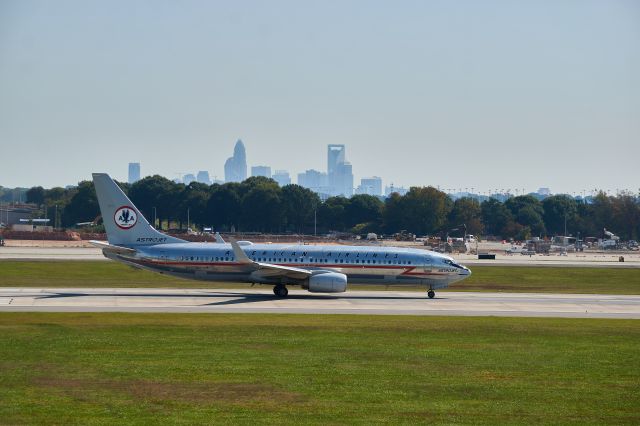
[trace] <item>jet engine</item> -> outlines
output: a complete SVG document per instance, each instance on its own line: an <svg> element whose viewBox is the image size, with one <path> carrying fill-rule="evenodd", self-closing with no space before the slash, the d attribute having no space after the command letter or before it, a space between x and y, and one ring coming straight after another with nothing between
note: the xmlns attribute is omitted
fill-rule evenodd
<svg viewBox="0 0 640 426"><path fill-rule="evenodd" d="M345 292L347 285L347 277L345 274L333 272L328 272L311 276L308 280L308 291L313 292L332 293Z"/></svg>

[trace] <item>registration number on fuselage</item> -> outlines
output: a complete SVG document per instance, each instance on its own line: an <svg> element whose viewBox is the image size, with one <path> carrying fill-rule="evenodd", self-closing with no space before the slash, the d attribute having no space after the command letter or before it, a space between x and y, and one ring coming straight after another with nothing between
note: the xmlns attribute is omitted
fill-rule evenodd
<svg viewBox="0 0 640 426"><path fill-rule="evenodd" d="M441 268L443 269L439 269L438 272L447 272L445 273L457 272L457 270L452 268Z"/></svg>

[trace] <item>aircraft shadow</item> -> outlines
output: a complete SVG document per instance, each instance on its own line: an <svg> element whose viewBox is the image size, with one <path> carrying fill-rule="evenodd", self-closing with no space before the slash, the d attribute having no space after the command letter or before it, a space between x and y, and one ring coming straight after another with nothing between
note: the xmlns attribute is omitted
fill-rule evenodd
<svg viewBox="0 0 640 426"><path fill-rule="evenodd" d="M154 298L175 298L208 299L209 303L204 303L199 306L218 306L242 304L249 304L259 302L270 301L339 300L428 300L426 296L420 293L415 296L369 296L348 293L340 295L312 294L291 294L285 298L278 298L273 295L267 294L257 294L253 293L205 291L201 293L188 294L168 292L158 293L144 293L128 292L106 293L63 292L59 292L48 294L35 296L33 295L17 295L11 297L32 297L35 299L52 299L94 297L137 297L153 299ZM228 299L218 301L214 299ZM435 297L441 299L447 299L442 297ZM231 296L234 299L228 300Z"/></svg>

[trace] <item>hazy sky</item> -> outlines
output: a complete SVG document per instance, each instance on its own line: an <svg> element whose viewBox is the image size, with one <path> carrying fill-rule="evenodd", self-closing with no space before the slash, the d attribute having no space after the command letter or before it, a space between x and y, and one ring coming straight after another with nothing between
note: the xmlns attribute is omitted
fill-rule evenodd
<svg viewBox="0 0 640 426"><path fill-rule="evenodd" d="M141 161L143 175L158 173L173 178L182 173L207 170L218 179L238 137L244 140L249 164L289 170L292 175L311 168L326 170L326 144L344 143L357 180L372 175L382 176L384 185L429 185L480 190L549 187L555 192L640 187L640 2L634 0L464 1L211 1L57 1L1 0L0 5L0 186L51 186L75 184L95 171L109 172L117 179L126 180L128 161Z"/></svg>

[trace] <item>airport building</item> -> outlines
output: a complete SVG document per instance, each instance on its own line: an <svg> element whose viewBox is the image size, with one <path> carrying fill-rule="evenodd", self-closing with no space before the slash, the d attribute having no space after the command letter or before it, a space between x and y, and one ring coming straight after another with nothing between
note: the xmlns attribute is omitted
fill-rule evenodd
<svg viewBox="0 0 640 426"><path fill-rule="evenodd" d="M29 220L33 216L37 210L34 206L21 204L22 205L11 205L7 204L0 207L0 224L4 227L10 227L21 223L25 220Z"/></svg>
<svg viewBox="0 0 640 426"><path fill-rule="evenodd" d="M196 179L195 175L191 174L185 174L183 177L183 183L186 185L190 184L192 182L196 181Z"/></svg>
<svg viewBox="0 0 640 426"><path fill-rule="evenodd" d="M251 167L251 176L261 176L269 178L271 178L271 167L267 166L255 166Z"/></svg>
<svg viewBox="0 0 640 426"><path fill-rule="evenodd" d="M235 145L233 156L227 159L224 166L225 178L225 182L243 182L247 177L247 172L246 151L242 140L238 140Z"/></svg>
<svg viewBox="0 0 640 426"><path fill-rule="evenodd" d="M140 163L129 163L128 168L128 184L132 184L140 180Z"/></svg>

